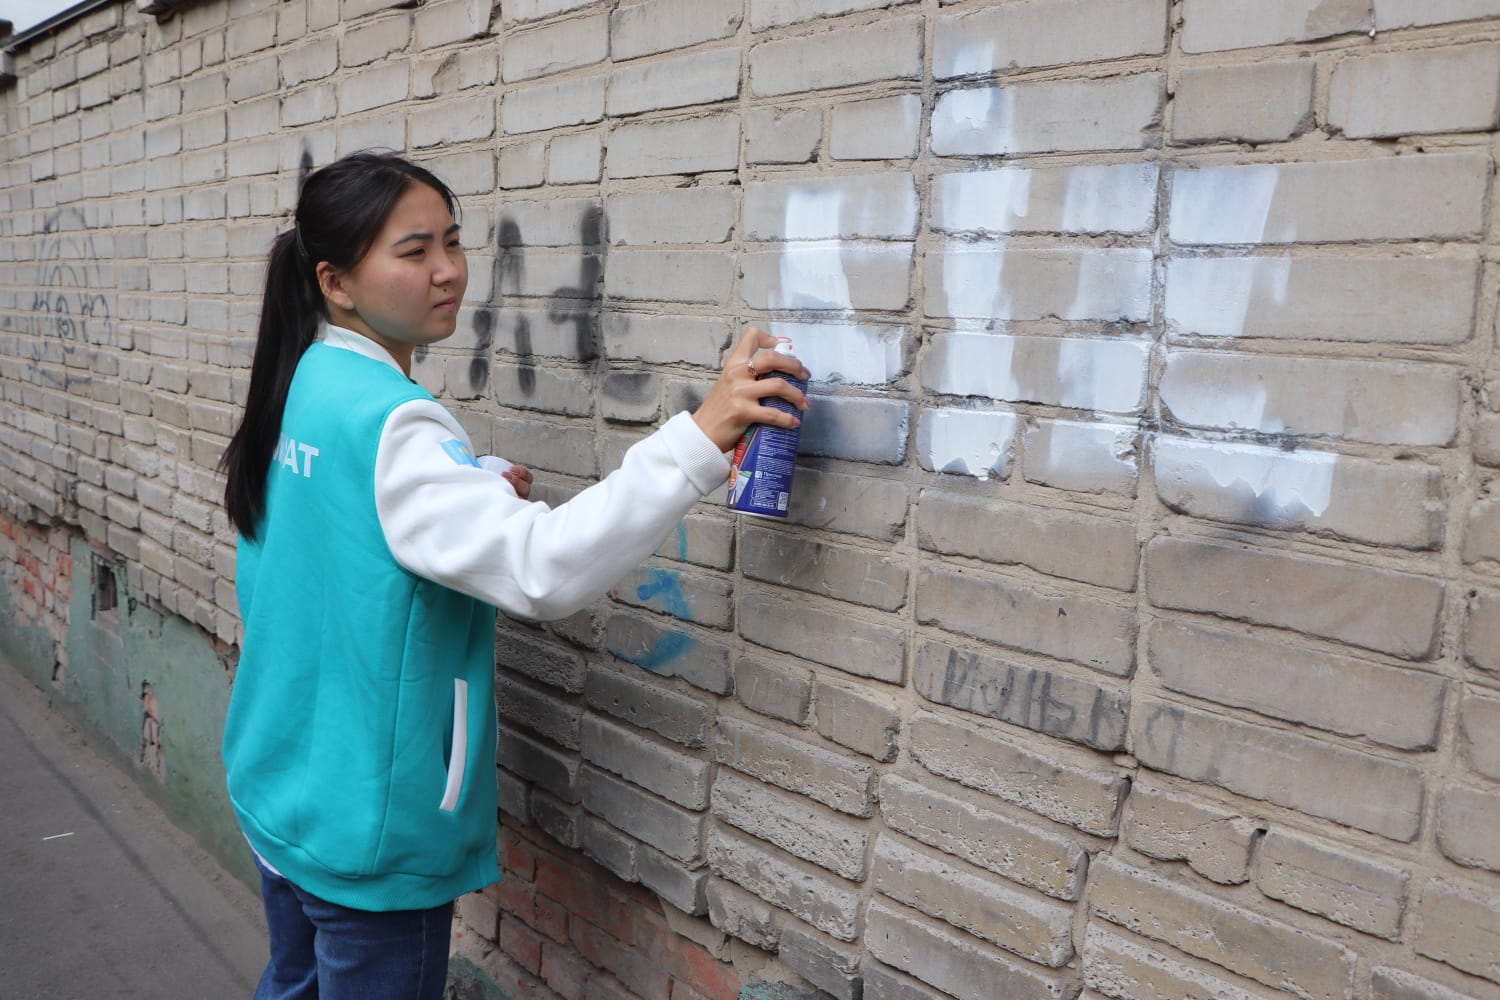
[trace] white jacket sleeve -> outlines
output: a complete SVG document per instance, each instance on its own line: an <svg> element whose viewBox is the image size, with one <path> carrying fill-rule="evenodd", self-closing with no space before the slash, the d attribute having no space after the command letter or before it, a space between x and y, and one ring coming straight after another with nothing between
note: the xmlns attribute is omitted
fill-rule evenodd
<svg viewBox="0 0 1500 1000"><path fill-rule="evenodd" d="M619 469L555 509L519 499L506 479L478 465L463 427L439 403L423 400L403 404L391 413L383 429L376 458L375 497L380 524L396 561L408 571L492 604L513 615L544 621L564 617L600 597L661 544L696 500L725 483L730 464L685 412L628 450Z"/></svg>

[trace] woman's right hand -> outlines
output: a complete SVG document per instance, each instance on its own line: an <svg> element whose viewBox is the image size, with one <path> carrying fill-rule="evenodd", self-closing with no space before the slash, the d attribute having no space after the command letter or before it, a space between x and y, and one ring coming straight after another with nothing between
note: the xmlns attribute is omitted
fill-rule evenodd
<svg viewBox="0 0 1500 1000"><path fill-rule="evenodd" d="M702 403L692 414L694 421L722 452L732 451L750 425L761 424L789 428L799 426L800 420L795 416L761 404L761 398L776 396L785 399L800 411L806 411L809 405L805 394L785 379L758 379L759 375L781 370L804 381L810 377L806 368L795 357L775 353L779 340L752 324L728 356L717 380Z"/></svg>

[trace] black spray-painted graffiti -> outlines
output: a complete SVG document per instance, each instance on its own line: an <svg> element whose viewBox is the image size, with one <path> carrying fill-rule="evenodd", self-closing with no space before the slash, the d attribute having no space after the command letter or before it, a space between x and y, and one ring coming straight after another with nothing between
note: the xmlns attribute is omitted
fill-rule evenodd
<svg viewBox="0 0 1500 1000"><path fill-rule="evenodd" d="M47 216L38 248L38 287L31 304L34 337L29 345L30 371L59 389L87 382L87 377L71 373L70 359L81 346L107 346L113 342L112 318L98 249L81 210L66 207ZM52 369L52 365L62 366L62 371Z"/></svg>

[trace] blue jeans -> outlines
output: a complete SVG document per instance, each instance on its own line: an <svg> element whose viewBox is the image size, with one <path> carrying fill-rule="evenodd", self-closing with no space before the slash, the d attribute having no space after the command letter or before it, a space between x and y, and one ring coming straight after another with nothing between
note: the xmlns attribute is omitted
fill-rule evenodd
<svg viewBox="0 0 1500 1000"><path fill-rule="evenodd" d="M446 980L453 902L427 910L373 912L350 909L322 900L267 869L257 857L270 940L270 960L253 997L258 1000L441 1000Z"/></svg>

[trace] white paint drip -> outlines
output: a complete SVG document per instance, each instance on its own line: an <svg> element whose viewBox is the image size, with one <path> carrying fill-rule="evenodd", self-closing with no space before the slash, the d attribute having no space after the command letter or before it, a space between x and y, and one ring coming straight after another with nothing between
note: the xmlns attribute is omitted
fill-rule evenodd
<svg viewBox="0 0 1500 1000"><path fill-rule="evenodd" d="M1175 331L1214 337L1239 337L1243 333L1250 307L1258 289L1268 290L1270 300L1281 306L1286 302L1293 263L1288 256L1243 258L1182 258L1171 260L1167 270L1165 315L1168 323Z"/></svg>
<svg viewBox="0 0 1500 1000"><path fill-rule="evenodd" d="M1339 458L1338 454L1310 451L1290 452L1249 444L1191 441L1183 438L1165 437L1159 439L1154 450L1154 467L1158 481L1171 481L1188 496L1215 487L1249 503L1276 509L1281 518L1322 517L1332 501L1332 486Z"/></svg>
<svg viewBox="0 0 1500 1000"><path fill-rule="evenodd" d="M790 338L796 356L808 369L814 381L869 385L887 384L902 372L902 328L828 323L772 322L769 330L774 336Z"/></svg>
<svg viewBox="0 0 1500 1000"><path fill-rule="evenodd" d="M918 428L919 457L924 467L935 471L972 476L984 481L993 475L1005 478L1014 459L1017 419L1015 414L1007 412L946 409L929 409L922 412Z"/></svg>

